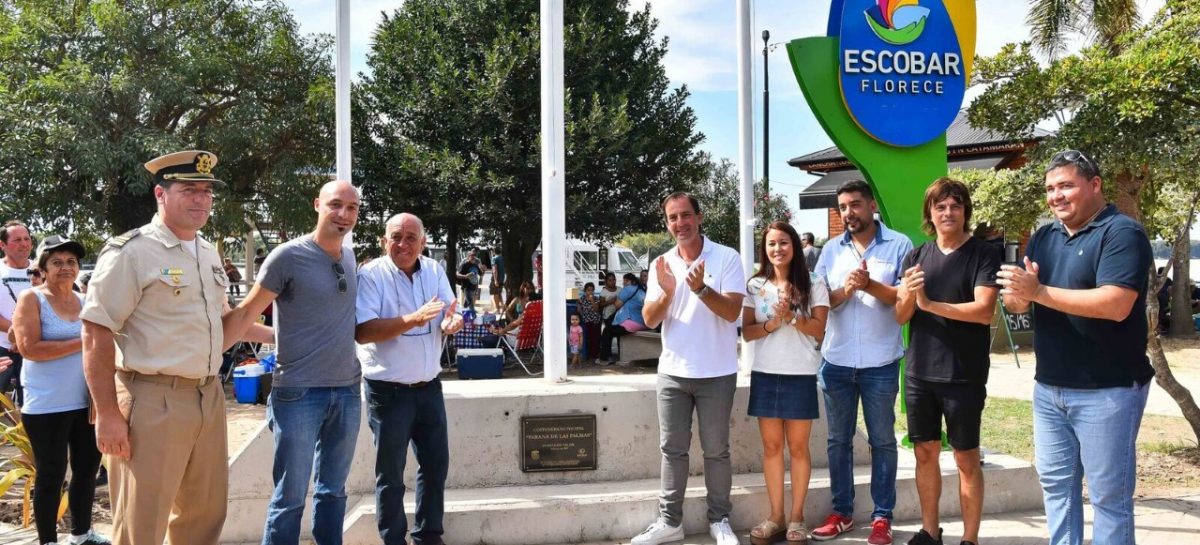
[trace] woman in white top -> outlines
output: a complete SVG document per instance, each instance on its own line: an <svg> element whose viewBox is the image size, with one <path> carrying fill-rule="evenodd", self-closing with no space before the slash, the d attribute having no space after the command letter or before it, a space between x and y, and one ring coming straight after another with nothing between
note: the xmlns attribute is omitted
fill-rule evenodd
<svg viewBox="0 0 1200 545"><path fill-rule="evenodd" d="M759 256L760 269L748 282L748 296L744 301L743 336L746 341L756 341L752 362L751 389L748 414L758 417L763 446L763 467L770 507L770 516L751 531L751 542L757 544L772 543L784 538L791 544L807 542L807 531L802 517L811 469L808 444L812 421L819 417L816 374L821 360L818 345L824 334L829 307L828 289L822 281L812 279L805 264L799 235L788 223L776 221L767 227L760 243ZM792 505L785 527L784 508L784 465L783 448L786 440L791 459Z"/></svg>

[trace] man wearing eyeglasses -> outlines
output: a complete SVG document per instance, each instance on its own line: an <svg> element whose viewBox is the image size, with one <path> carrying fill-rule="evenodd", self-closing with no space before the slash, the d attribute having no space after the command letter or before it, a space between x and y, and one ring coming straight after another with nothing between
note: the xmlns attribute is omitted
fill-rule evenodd
<svg viewBox="0 0 1200 545"><path fill-rule="evenodd" d="M1029 240L1023 266L1004 265L998 275L1008 312L1021 313L1034 308L1034 346L1037 359L1033 403L1035 462L1042 487L1051 543L1058 545L1077 545L1083 542L1082 480L1086 477L1094 518L1094 544L1134 544L1133 494L1136 480L1136 442L1153 372L1146 355L1148 324L1144 306L1152 263L1151 247L1142 226L1105 201L1098 163L1077 150L1070 150L1054 155L1045 173L1046 202L1057 221L1041 228Z"/></svg>
<svg viewBox="0 0 1200 545"><path fill-rule="evenodd" d="M416 475L416 511L411 534L415 545L442 544L445 482L449 465L447 420L439 374L443 336L460 331L464 322L456 310L457 302L447 274L433 259L420 255L427 241L421 219L408 213L394 216L387 223L382 243L386 254L361 268L357 307L356 341L366 383L369 423L376 442L376 488L378 524L383 545L404 545L408 528L404 505L404 476L407 452L410 441L418 464Z"/></svg>
<svg viewBox="0 0 1200 545"><path fill-rule="evenodd" d="M313 503L313 537L319 545L340 545L346 504L345 484L352 460L360 422L360 369L355 353L354 334L357 287L355 255L343 242L358 220L360 195L348 181L332 181L323 186L313 204L318 216L316 227L311 233L284 243L268 254L255 284L240 305L224 317L227 336L232 338L251 325L269 304L275 303L274 322L278 352L268 404L268 421L275 439L273 474L275 488L269 505L262 543L295 545L300 540L301 520L315 461L316 480Z"/></svg>
<svg viewBox="0 0 1200 545"><path fill-rule="evenodd" d="M0 289L0 357L9 357L12 364L5 369L0 367L0 392L9 392L10 383L15 384L15 401L18 405L22 403L19 381L22 357L12 349L8 336L17 299L22 291L32 286L29 269L33 268L29 259L34 244L27 228L21 221L9 220L0 228L0 248L3 252L3 258L0 262L0 281L3 285Z"/></svg>
<svg viewBox="0 0 1200 545"><path fill-rule="evenodd" d="M211 213L214 189L225 185L211 175L218 158L207 151L184 151L161 156L144 164L154 178L157 213L147 225L110 239L99 257L80 316L83 322L82 349L85 375L96 412L96 438L98 449L109 457L113 515L113 542L119 545L168 542L216 545L226 516L228 477L224 391L216 377L222 362L222 346L226 338L220 319L227 307L227 280L215 247L199 235ZM253 340L269 340L266 329L254 329Z"/></svg>

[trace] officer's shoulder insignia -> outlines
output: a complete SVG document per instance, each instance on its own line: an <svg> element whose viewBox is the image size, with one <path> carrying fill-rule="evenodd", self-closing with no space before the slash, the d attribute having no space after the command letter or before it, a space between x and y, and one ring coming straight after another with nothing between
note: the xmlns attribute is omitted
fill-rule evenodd
<svg viewBox="0 0 1200 545"><path fill-rule="evenodd" d="M116 249L120 249L130 241L140 235L140 229L132 229L120 235L111 238L106 242L106 246Z"/></svg>

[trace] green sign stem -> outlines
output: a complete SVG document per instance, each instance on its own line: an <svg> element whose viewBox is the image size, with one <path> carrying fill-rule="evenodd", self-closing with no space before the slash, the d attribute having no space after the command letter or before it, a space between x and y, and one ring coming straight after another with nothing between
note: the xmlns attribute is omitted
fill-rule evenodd
<svg viewBox="0 0 1200 545"><path fill-rule="evenodd" d="M908 236L916 247L931 238L921 230L924 190L932 181L947 174L947 150L945 134L920 146L910 147L895 147L882 143L865 133L852 118L841 96L838 59L839 43L837 37L810 37L790 41L787 46L790 61L805 98L817 119L834 143L862 173L875 192L883 220L889 227ZM903 385L901 380L901 413L906 412ZM904 376L902 359L900 375ZM908 338L906 325L904 339Z"/></svg>

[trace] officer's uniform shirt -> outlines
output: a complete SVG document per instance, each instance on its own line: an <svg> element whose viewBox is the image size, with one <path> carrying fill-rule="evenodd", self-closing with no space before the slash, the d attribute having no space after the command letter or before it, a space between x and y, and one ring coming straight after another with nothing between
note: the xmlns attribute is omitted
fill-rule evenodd
<svg viewBox="0 0 1200 545"><path fill-rule="evenodd" d="M144 374L158 374L197 379L216 375L221 365L223 336L221 319L225 305L225 291L229 283L218 254L211 244L197 236L195 257L184 245L168 228L157 214L149 224L111 241L97 262L80 318L114 330L117 347L116 368Z"/></svg>

